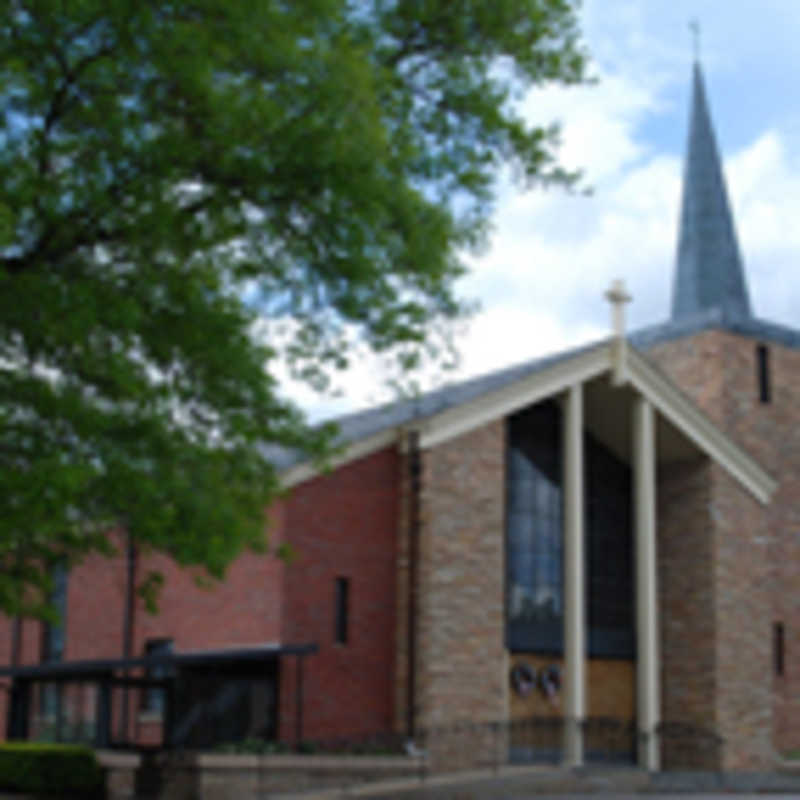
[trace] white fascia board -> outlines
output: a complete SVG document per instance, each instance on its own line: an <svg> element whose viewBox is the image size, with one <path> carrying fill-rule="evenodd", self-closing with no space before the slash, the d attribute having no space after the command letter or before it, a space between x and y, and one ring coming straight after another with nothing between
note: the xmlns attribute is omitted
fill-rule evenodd
<svg viewBox="0 0 800 800"><path fill-rule="evenodd" d="M584 382L610 369L610 346L605 342L596 347L573 357L544 368L506 386L458 406L443 411L420 422L418 426L420 433L420 445L423 449L435 446L476 428L561 392L574 384Z"/></svg>
<svg viewBox="0 0 800 800"><path fill-rule="evenodd" d="M348 444L334 457L327 462L328 468L333 469L396 443L403 444L403 432L412 429L420 432L420 447L424 448L433 446L561 391L575 383L584 381L610 369L610 345L605 342L592 349L537 372L498 390L424 419L411 421L407 426L389 428L366 438ZM281 486L287 489L314 478L322 472L312 461L295 464L280 474Z"/></svg>
<svg viewBox="0 0 800 800"><path fill-rule="evenodd" d="M761 466L708 418L693 401L688 398L674 383L661 373L633 348L629 348L627 367L629 379L634 388L647 398L660 413L680 430L711 458L718 463L763 504L768 503L778 484Z"/></svg>
<svg viewBox="0 0 800 800"><path fill-rule="evenodd" d="M399 436L397 428L390 428L346 445L333 457L326 462L326 467L332 470L349 462L381 450L395 443ZM325 468L321 468L312 461L307 461L292 466L280 474L281 486L286 490L326 472Z"/></svg>
<svg viewBox="0 0 800 800"><path fill-rule="evenodd" d="M402 441L402 431L413 428L420 433L420 446L424 449L435 446L532 404L561 393L571 385L584 382L609 371L612 366L612 344L604 342L596 347L539 371L499 389L401 428L393 427L348 444L328 462L327 467L333 469ZM767 503L777 487L777 482L751 457L718 428L674 383L661 373L630 346L626 355L626 376L635 390L647 398L660 413L710 457L717 462L762 503ZM323 471L313 462L303 462L287 469L280 475L282 486L288 489L315 477Z"/></svg>

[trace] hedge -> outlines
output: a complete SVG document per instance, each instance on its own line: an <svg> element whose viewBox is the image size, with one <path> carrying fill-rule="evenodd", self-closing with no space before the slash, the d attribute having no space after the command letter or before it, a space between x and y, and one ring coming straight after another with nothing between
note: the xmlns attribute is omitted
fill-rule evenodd
<svg viewBox="0 0 800 800"><path fill-rule="evenodd" d="M98 798L103 796L104 774L91 748L77 745L64 745L48 743L9 742L0 744L0 790L38 795L63 796L86 798Z"/></svg>

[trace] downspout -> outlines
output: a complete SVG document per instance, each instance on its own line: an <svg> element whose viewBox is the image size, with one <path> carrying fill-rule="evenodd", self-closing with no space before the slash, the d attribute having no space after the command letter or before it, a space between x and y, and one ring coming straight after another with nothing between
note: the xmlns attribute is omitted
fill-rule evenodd
<svg viewBox="0 0 800 800"><path fill-rule="evenodd" d="M12 623L10 647L10 663L12 667L16 667L20 665L21 660L22 642L23 636L21 607L22 605L22 593L20 589L19 607ZM17 570L21 568L21 545L18 543L15 549L16 566Z"/></svg>
<svg viewBox="0 0 800 800"><path fill-rule="evenodd" d="M135 601L136 567L137 553L132 536L128 532L126 550L126 582L123 627L123 657L126 661L132 657L133 645ZM122 712L120 716L120 726L119 737L121 741L126 742L128 735L129 705L129 689L127 685L123 688L123 697ZM125 678L129 677L129 672L126 668L123 673Z"/></svg>
<svg viewBox="0 0 800 800"><path fill-rule="evenodd" d="M19 705L24 702L20 699L20 693L24 692L19 685L19 678L11 678L10 684L3 686L7 693L8 701L10 705L9 712L7 716L7 737L22 735L19 727L22 723L18 718L20 714ZM23 641L22 615L18 612L13 619L10 640L10 667L20 667ZM27 721L27 707L24 712Z"/></svg>
<svg viewBox="0 0 800 800"><path fill-rule="evenodd" d="M16 667L20 665L22 642L22 619L20 615L16 615L13 620L11 632L10 663L12 667Z"/></svg>
<svg viewBox="0 0 800 800"><path fill-rule="evenodd" d="M409 542L408 599L408 623L407 627L408 681L406 719L407 736L412 739L415 734L416 656L416 637L418 586L418 570L420 522L421 461L418 431L409 431L407 441L408 467L408 520Z"/></svg>
<svg viewBox="0 0 800 800"><path fill-rule="evenodd" d="M22 702L19 695L22 691L18 678L12 677L9 683L0 683L0 690L5 691L9 703L6 720L6 738L23 738L19 727L21 723L19 718L21 713L19 708ZM13 620L11 631L10 652L10 666L17 667L20 663L22 635L21 616L17 614ZM27 719L27 710L25 710L25 719Z"/></svg>

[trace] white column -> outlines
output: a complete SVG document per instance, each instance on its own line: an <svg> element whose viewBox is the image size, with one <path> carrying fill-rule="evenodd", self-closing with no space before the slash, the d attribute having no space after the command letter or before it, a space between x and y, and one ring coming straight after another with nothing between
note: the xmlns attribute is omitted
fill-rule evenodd
<svg viewBox="0 0 800 800"><path fill-rule="evenodd" d="M660 749L656 729L660 720L660 703L656 556L656 489L654 412L650 403L642 396L637 396L634 402L633 417L634 503L636 569L637 653L637 725L639 737L638 758L640 765L652 771L660 769Z"/></svg>
<svg viewBox="0 0 800 800"><path fill-rule="evenodd" d="M563 450L564 480L564 596L565 670L564 683L565 765L578 766L583 763L583 722L585 718L585 573L584 558L583 403L582 384L575 384L567 392L564 413Z"/></svg>

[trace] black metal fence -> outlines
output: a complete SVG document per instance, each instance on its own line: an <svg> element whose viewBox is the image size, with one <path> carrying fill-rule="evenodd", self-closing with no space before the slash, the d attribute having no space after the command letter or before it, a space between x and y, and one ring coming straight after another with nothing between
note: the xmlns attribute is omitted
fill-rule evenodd
<svg viewBox="0 0 800 800"><path fill-rule="evenodd" d="M18 682L10 693L11 708L7 733L10 737L38 741L85 744L102 748L114 747L125 748L143 747L160 748L164 743L164 716L165 703L159 699L165 690L157 686L142 687L108 679Z"/></svg>
<svg viewBox="0 0 800 800"><path fill-rule="evenodd" d="M442 769L497 768L509 764L539 764L556 766L563 763L565 730L563 719L556 717L529 717L511 721L475 722L467 720L420 730L412 738L400 733L385 732L367 736L329 740L306 740L299 745L302 751L320 753L337 753L406 754L424 757L430 770ZM658 728L663 767L667 769L719 769L723 740L714 730L700 725L676 722L664 722ZM589 765L636 766L641 735L633 720L609 717L590 717L582 723L585 763Z"/></svg>
<svg viewBox="0 0 800 800"><path fill-rule="evenodd" d="M721 769L721 759L724 739L712 729L702 726L684 722L668 721L659 725L659 734L663 766L667 769L703 770L710 769L716 770Z"/></svg>
<svg viewBox="0 0 800 800"><path fill-rule="evenodd" d="M412 736L396 731L382 731L360 736L280 742L275 725L256 725L254 708L263 706L265 719L272 715L274 699L252 691L236 697L238 704L228 702L238 720L243 712L253 724L230 727L230 740L217 738L213 749L235 752L266 753L295 751L324 754L416 755L429 771L500 767L509 764L562 764L564 756L565 726L562 718L551 716L484 722L466 720L420 729ZM171 703L164 685L134 678L105 680L33 681L17 684L17 692L11 691L11 736L31 740L84 743L98 747L160 749L176 743L166 741ZM663 766L667 769L719 769L723 741L713 730L699 725L673 721L660 724L658 731ZM639 737L634 720L608 717L590 717L582 723L585 764L636 765ZM194 702L190 708L218 704L219 694L211 693L205 705ZM178 746L204 749L201 742L188 741Z"/></svg>
<svg viewBox="0 0 800 800"><path fill-rule="evenodd" d="M229 743L220 748L232 752L267 753L296 751L320 754L410 755L420 757L427 771L498 768L510 764L538 764L556 766L564 762L564 721L557 717L529 717L511 721L476 722L467 720L418 730L412 738L403 733L383 731L368 735L330 739L306 739L298 743L251 740ZM664 768L670 769L718 769L722 739L711 730L697 725L670 722L661 724L658 730ZM583 722L584 760L587 765L636 766L640 735L633 720L607 717L592 717Z"/></svg>

